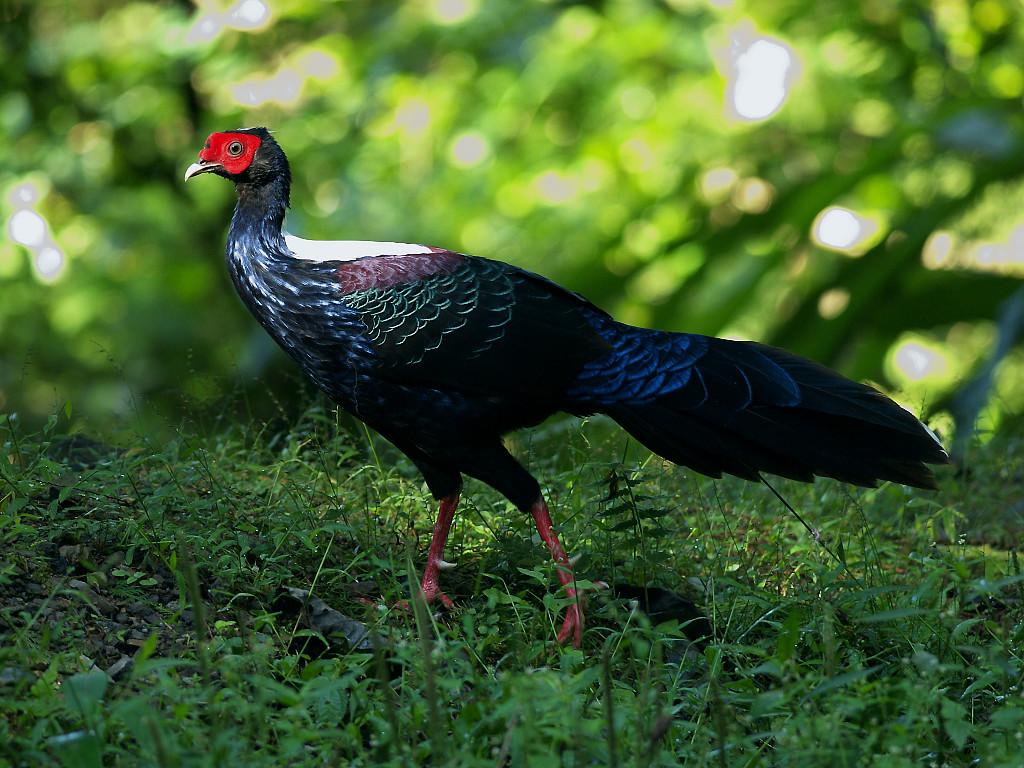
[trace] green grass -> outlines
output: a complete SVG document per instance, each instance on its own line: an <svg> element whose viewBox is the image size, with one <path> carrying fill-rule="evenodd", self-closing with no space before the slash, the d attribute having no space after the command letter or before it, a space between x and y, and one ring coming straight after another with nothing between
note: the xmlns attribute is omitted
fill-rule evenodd
<svg viewBox="0 0 1024 768"><path fill-rule="evenodd" d="M412 466L387 446L315 409L287 429L240 429L111 451L62 435L62 418L33 435L6 418L0 430L0 765L121 766L437 765L1020 766L1024 752L1024 582L1015 550L1024 516L1024 445L1004 436L976 449L968 474L943 473L940 492L929 494L891 485L868 491L821 480L812 487L779 481L779 489L813 529L811 533L762 486L734 480L713 481L643 454L604 424L552 423L515 445L549 492L553 515L571 552L582 554L579 577L684 591L705 610L715 634L705 649L689 647L677 622L652 627L644 615L605 593L592 597L582 651L553 644L564 599L531 523L490 490L470 482L449 546L445 586L460 608L449 617L389 609L408 593L410 567L421 568L435 508ZM306 589L379 634L376 653L319 637L279 599L285 586ZM126 655L134 660L128 669L103 671Z"/></svg>

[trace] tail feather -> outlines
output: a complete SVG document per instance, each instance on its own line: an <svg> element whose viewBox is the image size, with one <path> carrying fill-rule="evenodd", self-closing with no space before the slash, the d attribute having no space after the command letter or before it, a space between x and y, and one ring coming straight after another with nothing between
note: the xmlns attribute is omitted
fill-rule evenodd
<svg viewBox="0 0 1024 768"><path fill-rule="evenodd" d="M684 376L677 374L662 386L660 395L643 399L629 398L600 404L602 409L649 449L668 459L714 477L726 473L754 480L763 471L806 482L823 475L858 485L872 486L882 479L930 489L936 484L929 464L945 463L949 459L936 436L915 417L876 389L848 380L825 367L781 350L761 344L647 331L658 334L657 344L663 346L675 336L687 351L701 350ZM621 377L623 360L610 373Z"/></svg>

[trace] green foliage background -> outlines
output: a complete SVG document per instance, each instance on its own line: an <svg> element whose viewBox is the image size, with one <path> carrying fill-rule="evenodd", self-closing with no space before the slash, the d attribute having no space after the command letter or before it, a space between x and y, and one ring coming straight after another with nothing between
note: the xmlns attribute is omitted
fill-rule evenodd
<svg viewBox="0 0 1024 768"><path fill-rule="evenodd" d="M997 308L1019 285L1023 245L1011 236L1022 220L1024 29L1017 0L906 2L612 0L581 3L502 0L187 2L7 1L0 3L5 60L0 107L0 203L5 221L27 203L17 196L29 188L67 262L56 281L39 278L30 253L8 235L0 244L0 406L37 419L71 399L76 414L95 422L175 423L184 412L213 412L264 380L286 407L307 394L288 377L291 369L236 300L220 257L233 199L230 185L206 178L185 187L180 178L209 131L254 124L272 126L292 161L296 181L289 229L307 237L421 241L515 262L575 288L629 322L767 340L896 389L914 408L937 403L979 364L992 344ZM745 123L729 117L729 65L741 36L766 35L791 47L797 67L783 108L767 120ZM858 258L821 249L810 238L816 216L833 204L872 215L880 231ZM1018 411L1024 399L1020 354L1001 363L989 426ZM939 356L933 374L913 382L894 362L894 349L909 339ZM953 238L938 270L922 263L926 241L941 229ZM1008 243L1009 261L985 265L973 246L984 241ZM259 101L260 78L272 78L285 103ZM276 398L251 398L258 411Z"/></svg>

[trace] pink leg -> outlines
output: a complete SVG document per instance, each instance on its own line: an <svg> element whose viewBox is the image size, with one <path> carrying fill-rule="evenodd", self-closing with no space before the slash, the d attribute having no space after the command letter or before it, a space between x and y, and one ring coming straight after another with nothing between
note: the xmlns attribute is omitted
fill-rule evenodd
<svg viewBox="0 0 1024 768"><path fill-rule="evenodd" d="M580 648L583 625L583 596L577 594L577 590L574 586L574 578L571 564L553 528L553 524L544 498L542 496L534 503L531 510L538 532L548 548L557 566L558 578L568 595L577 600L567 610L565 618L557 639L559 643L565 643L571 636L575 647Z"/></svg>
<svg viewBox="0 0 1024 768"><path fill-rule="evenodd" d="M434 527L425 570L421 585L421 591L424 598L428 603L438 599L446 609L451 609L455 606L452 601L439 587L440 570L448 565L443 559L443 553L460 497L457 492L440 500L438 516Z"/></svg>

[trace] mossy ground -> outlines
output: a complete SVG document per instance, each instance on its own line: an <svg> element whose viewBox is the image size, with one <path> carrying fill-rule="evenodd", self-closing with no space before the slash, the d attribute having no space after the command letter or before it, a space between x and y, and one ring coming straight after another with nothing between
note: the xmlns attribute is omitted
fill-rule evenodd
<svg viewBox="0 0 1024 768"><path fill-rule="evenodd" d="M332 413L315 408L287 427L188 433L157 446L140 439L118 450L62 434L62 418L33 435L8 418L0 428L0 765L129 766L432 765L1019 766L1024 752L1024 583L1016 551L1024 521L1024 443L1009 435L974 449L964 471L941 471L939 492L927 493L890 485L867 491L824 480L812 485L772 481L811 529L807 529L763 486L731 479L712 480L652 458L602 423L555 422L516 439L516 451L542 480L564 540L581 559L579 577L682 592L706 614L714 634L705 646L691 646L677 620L653 626L646 615L606 591L591 597L581 651L553 643L564 599L531 523L490 490L470 482L449 546L445 587L459 607L453 615L412 614L387 607L409 595L410 569L421 567L435 507L414 469L386 444L336 422ZM304 588L380 636L376 653L321 636L280 602L283 587Z"/></svg>

